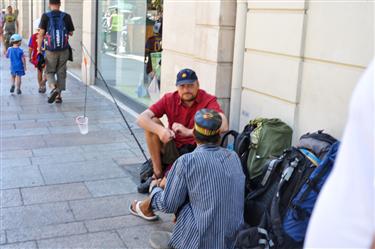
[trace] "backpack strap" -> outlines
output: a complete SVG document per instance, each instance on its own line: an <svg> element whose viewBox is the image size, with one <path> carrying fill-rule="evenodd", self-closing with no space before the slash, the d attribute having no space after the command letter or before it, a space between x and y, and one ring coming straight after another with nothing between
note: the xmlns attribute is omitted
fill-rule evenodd
<svg viewBox="0 0 375 249"><path fill-rule="evenodd" d="M321 161L318 157L314 155L315 154L311 152L306 149L301 148L299 149L311 162L312 163L317 167L320 165Z"/></svg>
<svg viewBox="0 0 375 249"><path fill-rule="evenodd" d="M297 219L302 220L304 220L310 216L310 214L305 210L301 208L300 207L300 206L306 199L312 190L313 191L319 194L320 190L317 186L323 177L327 174L330 169L330 165L320 165L320 167L316 169L322 169L312 178L310 178L306 181L307 187L301 196L301 198L291 207L296 211L297 217Z"/></svg>
<svg viewBox="0 0 375 249"><path fill-rule="evenodd" d="M259 245L261 245L265 248L263 249L268 249L274 246L274 243L270 237L267 230L263 228L259 227L257 227L257 229L260 239L258 241Z"/></svg>
<svg viewBox="0 0 375 249"><path fill-rule="evenodd" d="M298 157L295 157L284 170L281 177L280 181L278 185L276 194L272 201L270 211L270 215L272 230L273 232L276 237L277 243L281 245L284 242L282 224L282 218L281 216L279 207L280 203L280 193L282 188L286 182L288 182L292 175L299 162L300 161Z"/></svg>
<svg viewBox="0 0 375 249"><path fill-rule="evenodd" d="M59 18L61 22L65 24L64 19L64 18L66 14L65 12L60 12L60 17Z"/></svg>
<svg viewBox="0 0 375 249"><path fill-rule="evenodd" d="M49 19L50 20L55 17L57 17L57 15L51 11L45 13ZM59 19L63 19L65 17L66 13L61 11L59 11L58 16L59 14Z"/></svg>
<svg viewBox="0 0 375 249"><path fill-rule="evenodd" d="M280 158L276 159L271 160L269 164L268 165L266 173L265 173L263 178L261 182L261 185L264 186L266 185L272 173L277 165L281 162L282 162L282 159Z"/></svg>
<svg viewBox="0 0 375 249"><path fill-rule="evenodd" d="M238 132L234 130L229 130L231 131L227 131L223 136L221 140L220 146L223 147L224 147L225 143L226 141L227 143L228 138L230 135L233 136L234 140L234 144L238 135ZM235 151L234 145L233 148Z"/></svg>

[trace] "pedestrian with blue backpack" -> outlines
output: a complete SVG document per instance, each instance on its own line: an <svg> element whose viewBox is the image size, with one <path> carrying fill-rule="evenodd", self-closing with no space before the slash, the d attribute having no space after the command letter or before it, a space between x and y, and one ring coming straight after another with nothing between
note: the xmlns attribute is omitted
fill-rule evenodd
<svg viewBox="0 0 375 249"><path fill-rule="evenodd" d="M49 6L52 11L42 14L38 39L38 53L42 53L42 48L43 37L45 36L47 40L46 49L46 74L49 85L52 90L48 99L48 103L62 103L61 91L66 90L66 83L67 61L70 60L71 54L70 55L69 36L73 36L74 26L70 15L64 12L60 11L61 4L61 0L49 0ZM55 78L57 75L57 81Z"/></svg>
<svg viewBox="0 0 375 249"><path fill-rule="evenodd" d="M9 47L6 53L6 57L10 59L10 68L12 79L12 84L10 89L10 93L14 93L15 89L18 95L22 94L21 87L21 77L25 75L26 67L26 61L25 56L23 50L19 47L21 46L22 38L19 34L13 34L10 38L10 43L11 47Z"/></svg>

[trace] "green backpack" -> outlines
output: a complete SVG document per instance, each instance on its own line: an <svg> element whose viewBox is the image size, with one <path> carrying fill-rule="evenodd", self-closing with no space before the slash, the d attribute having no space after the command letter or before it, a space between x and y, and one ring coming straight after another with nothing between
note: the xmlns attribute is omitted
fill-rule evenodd
<svg viewBox="0 0 375 249"><path fill-rule="evenodd" d="M252 120L248 123L252 129L250 136L249 155L248 153L247 164L248 176L250 181L256 181L256 178L262 174L264 166L267 160L278 157L282 154L285 149L290 148L292 140L292 129L286 124L278 119L274 119L259 118Z"/></svg>

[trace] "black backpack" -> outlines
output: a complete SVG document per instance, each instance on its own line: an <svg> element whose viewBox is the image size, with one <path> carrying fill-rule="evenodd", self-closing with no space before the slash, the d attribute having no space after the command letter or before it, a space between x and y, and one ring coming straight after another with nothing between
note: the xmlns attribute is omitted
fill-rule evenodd
<svg viewBox="0 0 375 249"><path fill-rule="evenodd" d="M285 150L283 154L279 158L271 160L267 162L258 188L251 191L246 195L245 202L244 218L247 225L238 233L236 244L236 248L302 248L305 234L311 213L320 190L328 176L332 168L339 144L336 139L320 131L315 133L302 135L298 146Z"/></svg>
<svg viewBox="0 0 375 249"><path fill-rule="evenodd" d="M249 178L248 173L247 166L247 162L249 153L250 139L250 135L254 127L249 124L247 124L244 128L242 132L240 133L234 130L231 130L225 133L222 138L221 142L221 146L224 147L229 147L228 143L231 136L233 141L231 147L230 149L234 150L236 152L240 159L243 171L247 179Z"/></svg>

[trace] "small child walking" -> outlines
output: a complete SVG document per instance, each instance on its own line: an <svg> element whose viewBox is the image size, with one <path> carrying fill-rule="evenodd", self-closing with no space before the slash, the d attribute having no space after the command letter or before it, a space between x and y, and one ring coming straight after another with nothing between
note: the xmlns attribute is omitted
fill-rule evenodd
<svg viewBox="0 0 375 249"><path fill-rule="evenodd" d="M11 47L9 47L6 53L6 57L10 59L10 68L12 79L12 85L9 92L13 93L17 88L16 92L18 95L22 93L21 88L21 77L25 75L26 67L26 61L25 56L23 51L20 47L22 41L22 37L18 34L13 34L10 39Z"/></svg>
<svg viewBox="0 0 375 249"><path fill-rule="evenodd" d="M45 93L46 91L46 82L47 80L45 72L45 62L44 58L45 54L43 43L42 46L42 53L38 55L38 46L37 41L39 34L39 29L40 19L38 19L34 21L33 25L34 29L36 32L30 37L29 42L29 54L30 62L34 65L37 70L37 78L39 87L38 92L41 93Z"/></svg>

